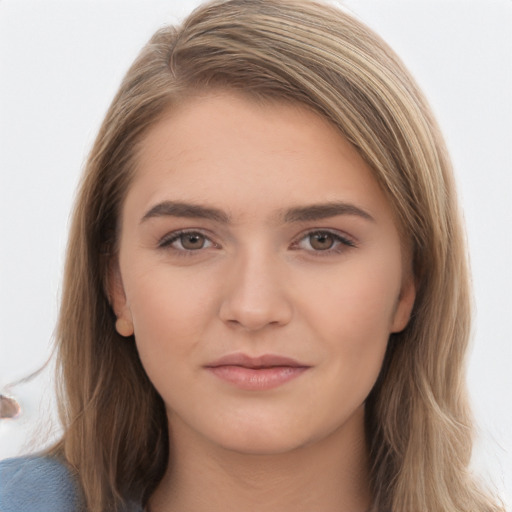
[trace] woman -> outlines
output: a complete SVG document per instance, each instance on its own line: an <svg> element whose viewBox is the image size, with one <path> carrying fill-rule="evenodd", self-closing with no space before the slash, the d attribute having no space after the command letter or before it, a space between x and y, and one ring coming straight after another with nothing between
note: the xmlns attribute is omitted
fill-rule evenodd
<svg viewBox="0 0 512 512"><path fill-rule="evenodd" d="M463 361L469 334L469 297L467 264L453 180L443 141L422 95L392 50L363 25L337 10L312 2L265 0L212 3L196 11L178 28L166 28L155 34L127 74L103 124L89 159L73 217L58 333L63 439L44 457L4 463L4 509L30 509L32 484L50 494L53 510L85 507L89 510L208 510L493 511L501 509L474 484L468 471L471 446L471 425L464 382ZM26 497L13 495L21 487Z"/></svg>

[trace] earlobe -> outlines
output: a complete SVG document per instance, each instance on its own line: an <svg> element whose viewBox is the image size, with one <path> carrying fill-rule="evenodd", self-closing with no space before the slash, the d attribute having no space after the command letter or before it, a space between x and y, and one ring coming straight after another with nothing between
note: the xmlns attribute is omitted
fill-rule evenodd
<svg viewBox="0 0 512 512"><path fill-rule="evenodd" d="M416 285L414 277L411 274L406 280L402 287L396 308L394 314L391 327L391 333L397 333L403 331L406 327L408 325L415 300L416 294Z"/></svg>
<svg viewBox="0 0 512 512"><path fill-rule="evenodd" d="M123 317L119 317L116 321L115 326L116 330L121 336L125 337L129 337L133 335L134 334L133 323L129 320Z"/></svg>
<svg viewBox="0 0 512 512"><path fill-rule="evenodd" d="M134 333L134 328L130 310L128 306L121 275L117 259L113 258L108 266L108 274L106 278L106 285L109 301L116 317L115 328L118 333L124 337L131 337Z"/></svg>

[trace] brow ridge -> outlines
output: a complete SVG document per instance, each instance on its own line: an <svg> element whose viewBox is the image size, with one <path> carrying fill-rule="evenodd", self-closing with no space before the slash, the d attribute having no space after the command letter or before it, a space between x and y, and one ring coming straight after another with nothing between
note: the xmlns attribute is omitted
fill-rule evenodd
<svg viewBox="0 0 512 512"><path fill-rule="evenodd" d="M211 220L222 223L230 223L230 218L226 213L218 209L190 203L171 201L163 201L152 207L141 219L141 223L151 218L167 216L190 218L202 218Z"/></svg>
<svg viewBox="0 0 512 512"><path fill-rule="evenodd" d="M323 203L290 208L285 211L283 217L284 221L288 223L313 221L341 215L349 215L358 216L366 220L373 221L375 220L370 214L361 208L353 204L340 201L334 201L336 202Z"/></svg>

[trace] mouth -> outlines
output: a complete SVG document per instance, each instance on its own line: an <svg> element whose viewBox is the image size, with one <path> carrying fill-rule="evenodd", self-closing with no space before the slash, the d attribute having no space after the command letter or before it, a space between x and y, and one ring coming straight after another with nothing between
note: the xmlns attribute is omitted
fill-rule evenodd
<svg viewBox="0 0 512 512"><path fill-rule="evenodd" d="M205 368L216 377L230 384L242 389L255 391L272 389L280 386L298 377L311 367L288 357L270 354L267 354L256 357L252 357L245 354L238 353L225 356L205 366Z"/></svg>

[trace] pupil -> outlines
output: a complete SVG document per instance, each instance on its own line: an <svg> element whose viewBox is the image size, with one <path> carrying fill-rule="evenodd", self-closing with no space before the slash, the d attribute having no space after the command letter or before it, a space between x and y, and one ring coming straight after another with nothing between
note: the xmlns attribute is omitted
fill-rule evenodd
<svg viewBox="0 0 512 512"><path fill-rule="evenodd" d="M330 249L333 245L334 241L332 235L325 233L316 234L312 235L311 242L311 246L315 249L321 250L325 250Z"/></svg>

